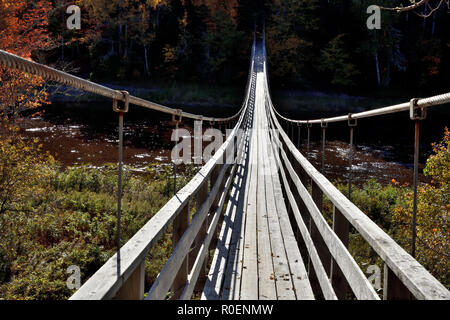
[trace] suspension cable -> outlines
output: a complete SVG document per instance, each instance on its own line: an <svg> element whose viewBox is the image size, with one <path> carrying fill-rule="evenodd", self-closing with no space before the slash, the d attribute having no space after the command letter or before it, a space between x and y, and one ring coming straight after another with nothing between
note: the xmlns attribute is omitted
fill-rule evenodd
<svg viewBox="0 0 450 320"><path fill-rule="evenodd" d="M376 116L411 110L410 109L410 102L406 102L400 104L379 108L352 114L352 119L359 119ZM297 120L288 118L283 116L273 106L273 110L274 110L278 117L285 121L290 122L303 124L320 124L323 122L329 123L334 122L348 121L348 114L340 116L332 117L323 119L303 120ZM442 105L450 102L450 92L426 98L417 99L416 106L421 108L425 108L433 106Z"/></svg>
<svg viewBox="0 0 450 320"><path fill-rule="evenodd" d="M81 78L39 63L31 61L6 51L0 50L0 65L9 68L18 70L33 75L39 76L48 81L54 81L78 89L86 91L116 100L125 102L123 94L120 90L115 90L99 84ZM177 115L177 109L172 108L130 95L129 98L129 103L135 105L146 108L173 115ZM244 105L242 105L239 111L235 114L229 117L221 118L207 117L182 111L182 117L197 120L213 121L222 123L231 121L238 117L244 109ZM253 44L252 51L252 58L254 54L254 48L255 44Z"/></svg>

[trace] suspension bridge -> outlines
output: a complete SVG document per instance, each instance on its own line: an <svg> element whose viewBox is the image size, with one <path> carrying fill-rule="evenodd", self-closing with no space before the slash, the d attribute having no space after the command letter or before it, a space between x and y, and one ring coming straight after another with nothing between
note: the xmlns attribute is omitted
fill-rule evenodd
<svg viewBox="0 0 450 320"><path fill-rule="evenodd" d="M349 162L349 196L351 185L351 156L353 148L353 129L358 119L398 112L407 112L416 125L414 164L414 196L418 189L418 157L420 121L425 119L427 108L450 102L450 93L423 99L412 99L406 103L338 117L310 120L293 120L282 116L272 104L269 89L264 29L261 36L254 35L245 98L241 108L235 115L227 118L206 117L163 106L71 75L0 50L0 65L43 77L43 78L110 98L119 117L118 219L118 240L120 236L120 224L122 189L123 122L131 104L172 115L173 122L177 125L183 121L196 120L231 131L222 145L189 182L182 188L124 245L118 244L118 251L72 295L71 299L186 299L199 298L209 300L299 299L303 300L322 299L450 299L450 292L414 258L416 206L417 201L414 197L412 253L408 253L357 207L308 161L310 132L313 125L322 128L322 169L324 165L325 132L328 125L337 122L348 122L350 133ZM357 231L384 262L382 291L377 291L348 250L350 227ZM173 252L149 290L145 290L145 263L150 250L166 232L172 232ZM323 198L328 197L333 206L332 224L328 223L323 214ZM300 151L300 134L303 126L307 131L307 152ZM194 202L195 214L190 211Z"/></svg>

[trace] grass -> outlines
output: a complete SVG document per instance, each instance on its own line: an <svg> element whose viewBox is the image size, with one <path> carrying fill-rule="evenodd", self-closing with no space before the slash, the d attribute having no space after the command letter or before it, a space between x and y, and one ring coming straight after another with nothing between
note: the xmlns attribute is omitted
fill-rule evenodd
<svg viewBox="0 0 450 320"><path fill-rule="evenodd" d="M44 183L38 188L45 188L43 195L37 198L32 194L14 205L14 210L8 210L1 216L0 223L2 234L0 241L0 299L32 299L47 300L66 299L76 290L67 288L66 282L69 275L66 271L69 266L74 265L80 267L82 283L100 268L116 251L116 215L117 173L115 165L108 165L102 170L90 168L86 165L63 169L55 167L49 184ZM125 243L168 201L173 189L170 168L161 174L149 167L146 173L133 176L128 169L124 172L124 192L122 210L122 223L121 244ZM172 252L171 233L170 228L149 254L150 259L146 259L146 287L150 286ZM184 175L177 178L179 188L186 183L195 172L187 167Z"/></svg>

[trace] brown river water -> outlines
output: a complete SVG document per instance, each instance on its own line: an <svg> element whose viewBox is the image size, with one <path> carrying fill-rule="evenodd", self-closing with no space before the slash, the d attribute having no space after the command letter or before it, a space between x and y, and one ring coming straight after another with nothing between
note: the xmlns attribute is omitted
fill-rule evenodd
<svg viewBox="0 0 450 320"><path fill-rule="evenodd" d="M39 117L26 117L17 120L23 135L28 138L38 138L43 145L43 150L48 151L64 166L78 165L87 163L95 167L100 167L107 163L117 163L118 152L117 145L118 140L117 115L111 111L109 104L96 106L52 105ZM369 178L373 178L383 183L390 183L393 178L401 184L410 184L412 180L413 146L413 138L414 130L411 122L406 115L385 121L364 120L359 123L355 130L355 148L352 168L354 182L361 185ZM151 111L133 110L125 116L124 133L124 163L138 172L149 166L164 166L170 164L170 151L173 145L170 139L172 127L169 117ZM325 175L332 180L340 179L345 181L348 170L348 127L344 124L327 130L326 158ZM445 126L448 124L448 115L437 114L424 123L421 144L421 168L423 168L426 158L431 152L431 142L440 140ZM311 133L311 147L310 160L318 169L321 165L321 131L316 127ZM191 108L190 112L220 113L224 116L233 114L234 110L221 109L209 110ZM307 135L303 128L302 139ZM187 129L192 129L191 124L186 124ZM425 177L421 176L422 181L429 180ZM311 113L311 118L317 115Z"/></svg>

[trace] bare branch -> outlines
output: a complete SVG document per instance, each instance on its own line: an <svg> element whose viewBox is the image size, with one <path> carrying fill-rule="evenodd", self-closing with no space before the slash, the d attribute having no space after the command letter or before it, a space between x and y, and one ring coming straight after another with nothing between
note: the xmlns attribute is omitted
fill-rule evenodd
<svg viewBox="0 0 450 320"><path fill-rule="evenodd" d="M420 1L413 4L409 6L403 7L403 6L391 8L388 8L380 6L380 9L384 10L400 12L410 11L415 9L425 4L428 4L429 0L420 0Z"/></svg>
<svg viewBox="0 0 450 320"><path fill-rule="evenodd" d="M397 13L411 11L418 16L423 18L427 18L429 17L440 8L443 5L444 1L449 9L450 7L450 1L448 0L440 0L439 4L435 7L434 8L429 4L430 0L421 0L409 6L404 7L402 6L391 8L381 7L380 5L380 9L390 11L396 11ZM419 13L414 10L424 5L426 5L430 10L430 12L425 14Z"/></svg>

